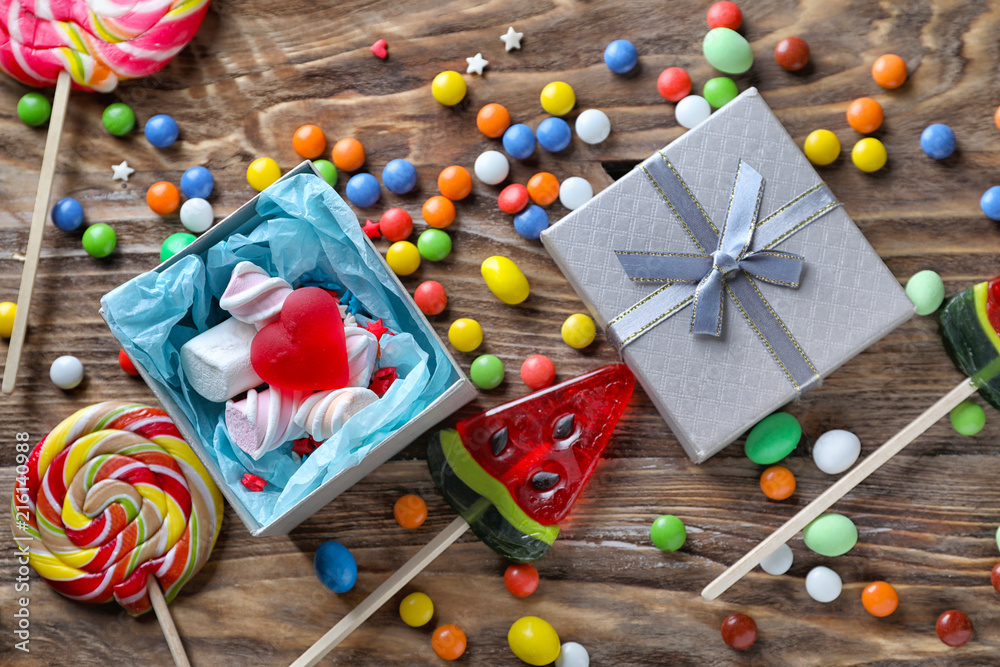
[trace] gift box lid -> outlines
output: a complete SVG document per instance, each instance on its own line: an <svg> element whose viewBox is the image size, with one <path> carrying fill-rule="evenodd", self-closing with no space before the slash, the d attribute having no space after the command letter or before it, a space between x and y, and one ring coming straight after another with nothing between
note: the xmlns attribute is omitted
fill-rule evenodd
<svg viewBox="0 0 1000 667"><path fill-rule="evenodd" d="M664 284L631 281L614 251L703 254L647 172L668 161L709 219L720 229L729 209L736 173L742 159L764 178L758 220L764 219L807 191L822 185L823 181L753 87L541 234L542 242L603 329ZM720 336L692 334L691 306L656 324L621 349L622 356L691 458L699 463L721 450L761 419L800 394L730 296L723 290ZM804 257L799 287L792 288L752 279L763 298L811 363L818 381L912 316L915 306L842 207L837 205L777 244L774 249Z"/></svg>

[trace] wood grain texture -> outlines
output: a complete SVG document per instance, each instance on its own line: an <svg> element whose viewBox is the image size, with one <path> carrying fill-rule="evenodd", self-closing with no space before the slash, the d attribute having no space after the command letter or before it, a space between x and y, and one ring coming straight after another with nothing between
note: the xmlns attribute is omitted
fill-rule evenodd
<svg viewBox="0 0 1000 667"><path fill-rule="evenodd" d="M420 630L404 626L392 600L325 660L333 665L440 665L430 648L432 625L456 622L470 637L465 665L518 665L506 644L506 630L517 617L534 613L554 623L564 641L580 641L598 665L994 665L1000 648L1000 609L988 575L999 554L993 536L1000 519L995 413L981 434L966 439L941 422L834 507L858 523L859 546L831 563L792 539L796 561L788 575L776 578L756 570L716 602L701 601L700 588L832 483L810 460L811 442L830 427L853 430L868 453L958 382L931 318L915 318L853 360L788 409L804 423L804 442L788 461L800 485L788 502L769 502L758 489L759 470L736 444L700 467L690 463L641 390L637 390L598 471L539 569L543 584L534 596L516 600L502 588L503 561L468 534L396 596L423 589L436 603L435 622ZM160 75L125 84L113 95L73 95L53 192L82 200L88 221L114 224L120 248L104 261L85 255L78 234L47 229L17 390L0 401L0 495L7 498L14 482L14 434L25 430L36 440L74 409L103 399L153 400L149 389L117 368L118 347L97 314L99 296L156 263L161 239L181 229L177 217L158 218L146 206L143 193L156 180L178 181L184 168L203 163L216 175L215 211L226 215L252 196L243 174L252 157L271 154L285 169L297 165L290 136L304 122L318 123L332 139L353 135L365 144L374 174L391 158L406 157L419 167L419 190L402 198L383 191L382 205L361 217L401 204L415 214L443 166L467 165L495 143L478 134L473 117L482 103L501 101L517 120L535 126L544 116L537 95L547 81L564 80L575 86L579 106L606 109L615 129L602 146L573 145L557 157L542 152L512 169L520 183L539 170L586 177L599 189L612 182L601 164L637 162L682 133L656 90L655 77L665 66L684 66L699 86L714 74L700 53L708 0L411 2L216 1L196 39ZM845 155L821 173L900 281L925 267L941 272L950 294L997 273L1000 231L978 211L979 196L996 182L1000 135L991 118L998 102L1000 7L971 0L746 0L744 29L758 62L737 84L758 86L796 142L821 126L840 135ZM291 662L455 517L431 485L419 440L284 538L252 539L229 508L213 558L170 606L193 665L283 665ZM526 392L516 373L523 357L539 351L552 357L563 380L616 358L603 339L581 353L560 342L559 324L583 306L538 242L523 241L495 205L496 189L476 184L472 197L460 203L452 256L403 280L411 290L423 279L438 279L449 290L449 308L433 322L443 336L453 318L475 316L488 332L483 349L504 359L509 379L445 423ZM169 652L153 616L133 619L115 605L89 606L67 601L31 577L31 654L14 651L16 552L8 540L0 551L0 663L32 665L170 664ZM0 93L0 300L15 299L46 131L21 125L13 109L24 88L4 78ZM886 122L876 135L886 143L891 162L874 176L857 171L846 156L856 138L843 116L850 99L873 95L885 106ZM113 139L100 126L101 109L116 99L132 104L141 119L168 112L181 124L182 140L165 151L152 148L140 135ZM511 256L530 276L533 296L518 308L502 306L483 288L477 264L492 253ZM328 538L350 547L361 566L356 589L339 597L320 587L312 571L312 552ZM430 97L429 82L442 69L459 69L478 51L491 62L483 78L470 77L469 98L453 110L441 107ZM807 598L802 578L819 564L832 564L846 582L842 598L825 606ZM864 584L879 579L890 580L901 594L900 610L884 620L868 616L858 600ZM662 554L648 543L649 524L662 513L678 514L690 528L682 551ZM967 612L977 632L965 648L949 649L934 636L934 619L951 607ZM722 644L718 626L736 610L754 616L761 634L755 647L738 654ZM918 133L931 122L948 122L958 134L960 151L941 163L920 152ZM870 80L870 64L887 50L906 58L912 77L900 90L884 93ZM799 75L783 72L770 55L778 40L794 33L810 42L814 63ZM603 46L616 37L633 40L641 53L640 70L628 77L613 76L602 62ZM47 378L48 365L58 354L75 354L88 370L83 387L62 393ZM428 500L430 519L418 530L404 531L392 521L392 503L408 491ZM498 38L510 24L525 33L522 50L506 54ZM126 158L137 171L127 186L112 181L110 166ZM367 49L380 36L389 43L389 60L379 61ZM457 355L466 369L474 355Z"/></svg>

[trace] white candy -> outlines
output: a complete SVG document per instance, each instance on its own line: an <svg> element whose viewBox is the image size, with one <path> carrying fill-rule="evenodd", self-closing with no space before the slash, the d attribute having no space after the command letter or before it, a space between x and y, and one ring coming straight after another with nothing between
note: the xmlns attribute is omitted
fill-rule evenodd
<svg viewBox="0 0 1000 667"><path fill-rule="evenodd" d="M555 667L589 667L590 663L589 654L585 647L575 642L566 642L561 645L560 652L554 663Z"/></svg>
<svg viewBox="0 0 1000 667"><path fill-rule="evenodd" d="M233 442L255 460L259 460L264 454L278 447L285 442L301 436L304 430L293 422L293 416L308 393L304 391L285 391L272 386L258 393L255 389L250 389L245 399L238 401L228 401L225 410L225 421L227 430Z"/></svg>
<svg viewBox="0 0 1000 667"><path fill-rule="evenodd" d="M501 183L507 176L509 172L509 163L506 157L501 153L497 151L486 151L478 156L474 165L474 170L477 177L485 184L494 185Z"/></svg>
<svg viewBox="0 0 1000 667"><path fill-rule="evenodd" d="M604 112L597 109L587 109L580 114L575 123L575 127L577 134L581 140L588 144L597 144L602 142L609 136L611 129L610 121L608 117Z"/></svg>
<svg viewBox="0 0 1000 667"><path fill-rule="evenodd" d="M378 401L378 396L372 391L364 387L349 387L341 389L311 394L298 408L294 416L294 423L303 429L315 440L324 441L332 437L353 416L370 405Z"/></svg>
<svg viewBox="0 0 1000 667"><path fill-rule="evenodd" d="M198 198L193 198L184 202L180 210L180 219L185 228L194 233L202 233L211 227L214 220L214 213L211 204L204 199Z"/></svg>
<svg viewBox="0 0 1000 667"><path fill-rule="evenodd" d="M564 180L560 186L559 193L559 199L563 206L570 210L575 210L587 202L594 196L593 189L590 183L583 178L574 176Z"/></svg>
<svg viewBox="0 0 1000 667"><path fill-rule="evenodd" d="M254 325L230 318L190 340L182 346L180 356L182 369L188 382L196 392L209 401L221 403L263 383L253 369L250 360L251 341L258 331Z"/></svg>
<svg viewBox="0 0 1000 667"><path fill-rule="evenodd" d="M68 390L77 387L82 381L84 374L84 368L81 361L77 358L73 356L65 355L57 358L50 366L50 378L55 385L62 389Z"/></svg>
<svg viewBox="0 0 1000 667"><path fill-rule="evenodd" d="M355 387L368 387L374 370L379 347L377 338L371 331L355 326L346 326L345 331L345 339L349 372L348 386Z"/></svg>
<svg viewBox="0 0 1000 667"><path fill-rule="evenodd" d="M689 129L694 127L708 119L711 114L711 107L706 99L697 95L689 95L678 102L675 108L675 117L678 124Z"/></svg>
<svg viewBox="0 0 1000 667"><path fill-rule="evenodd" d="M814 444L812 454L818 468L828 474L838 474L847 470L856 462L860 455L861 447L860 439L854 434L845 430L831 430L821 435Z"/></svg>
<svg viewBox="0 0 1000 667"><path fill-rule="evenodd" d="M839 575L831 569L823 566L819 566L812 569L807 575L805 581L806 590L810 597L819 602L828 603L837 599L840 595L842 591L842 581Z"/></svg>
<svg viewBox="0 0 1000 667"><path fill-rule="evenodd" d="M781 575L787 572L793 564L793 553L790 547L786 544L781 544L777 549L762 560L760 564L762 569L769 574L774 575Z"/></svg>

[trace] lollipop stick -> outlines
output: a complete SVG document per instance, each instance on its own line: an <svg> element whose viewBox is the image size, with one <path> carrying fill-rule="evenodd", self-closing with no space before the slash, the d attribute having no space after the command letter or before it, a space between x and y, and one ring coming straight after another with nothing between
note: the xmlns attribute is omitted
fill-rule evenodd
<svg viewBox="0 0 1000 667"><path fill-rule="evenodd" d="M20 286L17 301L17 305L2 384L2 392L7 395L13 390L26 331L32 293L39 259L44 228L57 161L60 141L67 108L70 89L70 74L62 70L58 76L43 158Z"/></svg>
<svg viewBox="0 0 1000 667"><path fill-rule="evenodd" d="M151 574L147 579L147 589L151 602L172 656L177 667L190 667L189 661L158 582Z"/></svg>
<svg viewBox="0 0 1000 667"><path fill-rule="evenodd" d="M458 517L372 593L359 605L342 618L339 622L293 663L291 667L310 667L316 664L327 654L419 573L469 528L469 524L463 518Z"/></svg>
<svg viewBox="0 0 1000 667"><path fill-rule="evenodd" d="M783 544L875 471L960 403L974 393L978 387L966 378L957 386L841 478L834 484L708 585L702 592L702 597L707 600L714 600L750 571L779 546Z"/></svg>

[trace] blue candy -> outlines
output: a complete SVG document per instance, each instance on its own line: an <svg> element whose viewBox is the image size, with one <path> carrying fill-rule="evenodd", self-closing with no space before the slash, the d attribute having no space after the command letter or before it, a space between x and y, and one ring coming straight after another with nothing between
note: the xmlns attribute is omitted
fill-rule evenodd
<svg viewBox="0 0 1000 667"><path fill-rule="evenodd" d="M530 127L523 124L516 124L509 127L504 134L502 140L504 148L510 156L516 159L525 159L529 157L533 154L535 147L535 136Z"/></svg>
<svg viewBox="0 0 1000 667"><path fill-rule="evenodd" d="M415 187L417 180L417 172L413 164L404 159L397 158L388 162L382 172L382 181L387 189L396 194L405 194L411 191Z"/></svg>
<svg viewBox="0 0 1000 667"><path fill-rule="evenodd" d="M376 178L370 174L366 173L360 173L351 177L346 186L345 193L348 199L355 205L361 207L368 207L372 206L380 200L380 187Z"/></svg>
<svg viewBox="0 0 1000 667"><path fill-rule="evenodd" d="M346 547L335 541L327 541L318 548L314 557L314 568L317 576L321 583L335 593L344 593L352 589L356 582L357 576L357 565L354 557Z"/></svg>
<svg viewBox="0 0 1000 667"><path fill-rule="evenodd" d="M944 159L952 155L956 147L956 138L954 132L949 126L942 124L931 124L923 132L920 139L921 147L927 155L935 159Z"/></svg>
<svg viewBox="0 0 1000 667"><path fill-rule="evenodd" d="M146 138L150 143L159 148L164 148L169 146L177 140L179 132L178 125L174 119L167 115L161 114L154 116L147 121L144 127L144 133Z"/></svg>
<svg viewBox="0 0 1000 667"><path fill-rule="evenodd" d="M84 213L82 205L76 199L67 197L60 200L53 205L51 212L51 217L54 224L60 229L66 231L72 231L77 229L82 223L84 219Z"/></svg>
<svg viewBox="0 0 1000 667"><path fill-rule="evenodd" d="M538 239L540 235L549 225L549 218L547 212L540 206L533 204L514 217L514 227L518 234L527 239L532 240Z"/></svg>
<svg viewBox="0 0 1000 667"><path fill-rule="evenodd" d="M183 193L187 198L192 199L196 198L207 199L214 189L214 178L211 172L207 168L200 166L188 168L183 174L180 181L180 186Z"/></svg>
<svg viewBox="0 0 1000 667"><path fill-rule="evenodd" d="M569 145L572 135L572 131L568 123L563 119L556 117L549 117L542 121L537 128L537 139L539 144L546 150L552 152L557 152L563 150Z"/></svg>
<svg viewBox="0 0 1000 667"><path fill-rule="evenodd" d="M980 203L982 211L986 216L995 221L1000 221L1000 186L993 186L982 195Z"/></svg>
<svg viewBox="0 0 1000 667"><path fill-rule="evenodd" d="M620 74L626 74L636 67L638 59L638 54L635 46L630 42L626 40L614 40L606 48L604 54L604 60L608 67L614 72Z"/></svg>

